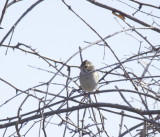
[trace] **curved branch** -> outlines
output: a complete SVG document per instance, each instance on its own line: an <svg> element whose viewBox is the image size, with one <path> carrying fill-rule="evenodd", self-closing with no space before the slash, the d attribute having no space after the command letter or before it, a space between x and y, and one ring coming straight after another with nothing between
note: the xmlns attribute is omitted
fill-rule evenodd
<svg viewBox="0 0 160 137"><path fill-rule="evenodd" d="M90 0L86 0L89 2L97 6L111 11L115 13L119 13L118 14L123 16L127 18L140 24L147 27L151 27L151 30L153 30L159 33L160 33L160 29L159 29L148 24L134 17L127 14L126 13L114 8L103 4L96 1Z"/></svg>
<svg viewBox="0 0 160 137"><path fill-rule="evenodd" d="M34 4L30 6L31 7L27 9L15 23L8 32L2 40L1 39L0 45L0 47L9 35L14 29L17 25L25 16L26 15L36 6L43 1L45 0L40 0L34 3Z"/></svg>
<svg viewBox="0 0 160 137"><path fill-rule="evenodd" d="M160 113L160 110L149 110L149 111L137 109L135 108L122 105L117 104L105 103L93 103L89 104L85 104L78 106L69 107L64 109L54 110L56 111L50 111L43 114L44 117L47 117L52 115L64 113L69 112L76 111L81 109L93 107L97 108L104 107L108 107L118 109L120 109L131 112L141 115L158 114ZM39 114L26 118L19 120L18 121L19 124L22 124L26 122L40 118L41 118L41 114ZM17 123L17 121L13 121L15 122L10 122L5 124L1 124L0 127L0 129L5 128L16 125ZM155 122L151 120L145 119L143 120L146 121L150 123L155 124L159 126L160 126L160 123Z"/></svg>

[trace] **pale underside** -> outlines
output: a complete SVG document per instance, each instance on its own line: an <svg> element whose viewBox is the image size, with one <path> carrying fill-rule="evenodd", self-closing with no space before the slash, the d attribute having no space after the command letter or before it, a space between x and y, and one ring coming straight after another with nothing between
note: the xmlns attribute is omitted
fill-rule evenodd
<svg viewBox="0 0 160 137"><path fill-rule="evenodd" d="M98 73L96 72L91 73L84 75L84 72L82 76L82 71L80 74L80 82L82 89L88 92L92 92L92 91L96 90L98 84L99 78L98 77Z"/></svg>

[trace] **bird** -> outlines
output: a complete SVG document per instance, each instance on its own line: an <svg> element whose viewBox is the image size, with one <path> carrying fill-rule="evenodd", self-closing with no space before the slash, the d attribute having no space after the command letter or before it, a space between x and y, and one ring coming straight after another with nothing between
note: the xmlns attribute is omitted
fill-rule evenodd
<svg viewBox="0 0 160 137"><path fill-rule="evenodd" d="M80 66L80 83L83 90L87 92L94 92L94 89L95 91L98 85L99 80L99 76L97 71L94 70L96 70L94 66L90 61L86 60L85 61L84 60Z"/></svg>

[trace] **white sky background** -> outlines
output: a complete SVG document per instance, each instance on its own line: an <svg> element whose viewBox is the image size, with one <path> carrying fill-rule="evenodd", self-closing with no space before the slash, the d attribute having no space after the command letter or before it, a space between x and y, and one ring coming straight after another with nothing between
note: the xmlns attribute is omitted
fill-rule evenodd
<svg viewBox="0 0 160 137"><path fill-rule="evenodd" d="M79 46L84 47L88 45L83 41L92 42L99 40L99 37L67 8L60 0L45 0L24 17L22 21L17 25L10 45L15 45L19 42L30 46L40 54L56 60L66 61L71 56L78 51ZM54 71L49 65L36 56L24 53L20 51L9 49L7 55L5 55L6 49L1 47L0 50L0 78L4 79L11 83L20 89L25 90L39 84L39 83L48 81L54 74L49 73L29 67L28 65L52 71ZM103 37L110 35L122 29L111 12L95 6L84 0L71 0L66 2L89 24ZM131 56L133 53L137 53L140 43L135 38L136 38L141 41L142 39L134 34L134 38L124 33L119 34L107 40L108 43L120 59L121 60L127 56ZM1 25L4 29L0 30L0 40L2 39L11 27L28 7L34 3L34 0L24 0L13 5L7 11ZM83 58L89 60L95 64L96 68L101 68L105 66L105 64L109 65L118 62L106 47L106 54L105 59L103 59L104 47L100 47L95 45L82 52ZM17 109L26 96L20 96L0 108L1 119L17 115ZM120 122L120 117L109 113L107 113L108 117L107 123L108 135L117 137L118 132L114 131L119 128L117 123L115 128L115 122ZM2 82L0 82L0 90L1 94L0 101L0 105L15 95L17 95L15 91ZM118 94L113 94L109 93L106 95L99 95L100 102L115 103L123 103ZM62 136L64 127L50 125L47 129L48 137L57 136ZM29 99L22 110L23 113L36 109L38 105L36 99ZM143 31L140 31L146 33L146 36L148 36L153 45L158 45L160 41L160 37L158 33L151 33L151 31ZM136 10L128 11L127 6L120 3L114 0L115 1L104 1L109 5L116 7L116 6L128 13L132 13ZM78 54L67 64L79 66L81 62ZM26 136L38 136L39 123L37 124L31 132ZM73 69L70 77L75 77L79 75L79 69ZM139 13L135 16L143 19L148 21L148 17ZM54 80L51 82L64 83L66 79L61 78ZM141 68L133 68L137 71L136 74L141 74L144 70ZM113 84L106 86L100 89L107 89L114 88L114 82ZM59 85L50 90L50 92L56 93L56 88L59 92ZM129 120L128 127L133 126L135 121L130 122L131 119L124 119ZM0 10L4 6L5 0L1 0L0 5ZM121 88L126 88L126 84L116 84ZM117 18L117 19L122 26L127 28L121 20ZM13 126L10 131L7 135L9 135L16 129ZM141 47L149 47L144 41ZM0 131L0 137L5 132L2 128ZM152 14L158 15L158 11L154 10ZM141 8L147 12L152 12L146 8ZM9 38L3 43L8 45ZM150 24L153 22L152 18L150 18ZM131 5L137 8L139 5ZM157 1L151 2L156 5ZM136 27L143 27L136 24ZM77 88L74 84L70 84L74 87ZM130 64L130 68L135 66ZM112 80L111 76L107 79ZM129 83L128 88L132 87ZM65 68L63 72L67 73ZM134 33L128 32L133 35ZM130 21L127 18L126 21ZM46 90L45 86L43 90ZM138 103L136 104L138 108ZM43 132L41 136L43 137ZM158 20L156 20L159 24Z"/></svg>

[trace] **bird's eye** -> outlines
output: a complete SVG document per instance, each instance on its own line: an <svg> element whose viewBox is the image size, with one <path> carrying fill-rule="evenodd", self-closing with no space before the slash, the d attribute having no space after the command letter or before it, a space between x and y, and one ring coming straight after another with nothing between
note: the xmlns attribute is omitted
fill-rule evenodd
<svg viewBox="0 0 160 137"><path fill-rule="evenodd" d="M87 69L89 67L86 65L83 67Z"/></svg>

